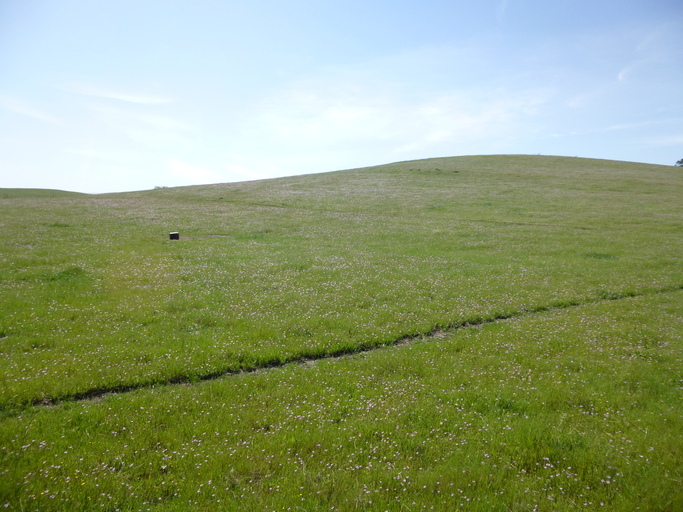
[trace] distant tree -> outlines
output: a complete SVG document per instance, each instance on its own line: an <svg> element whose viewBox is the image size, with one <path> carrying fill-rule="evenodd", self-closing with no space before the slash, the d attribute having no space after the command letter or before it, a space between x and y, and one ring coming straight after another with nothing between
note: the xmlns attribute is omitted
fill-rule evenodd
<svg viewBox="0 0 683 512"><path fill-rule="evenodd" d="M683 167L683 159L681 159L677 161L675 165L681 167Z"/></svg>

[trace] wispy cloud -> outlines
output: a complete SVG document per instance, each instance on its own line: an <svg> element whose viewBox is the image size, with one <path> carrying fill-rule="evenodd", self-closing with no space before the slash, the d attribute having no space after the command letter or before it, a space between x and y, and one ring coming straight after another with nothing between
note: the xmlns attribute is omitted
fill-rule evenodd
<svg viewBox="0 0 683 512"><path fill-rule="evenodd" d="M0 105L4 108L17 114L25 116L47 123L57 125L63 125L62 121L48 113L38 108L25 101L15 97L0 95Z"/></svg>
<svg viewBox="0 0 683 512"><path fill-rule="evenodd" d="M167 159L167 166L174 178L183 180L188 183L196 184L203 183L216 183L223 180L223 176L219 173L213 170L191 164L174 158Z"/></svg>
<svg viewBox="0 0 683 512"><path fill-rule="evenodd" d="M681 25L675 22L666 22L642 32L635 48L636 58L631 62L622 68L618 75L619 81L623 82L633 77L637 76L642 79L647 79L655 73L670 69L680 69L680 62L683 53L678 42Z"/></svg>
<svg viewBox="0 0 683 512"><path fill-rule="evenodd" d="M588 129L574 130L570 130L563 132L555 132L548 135L552 138L572 137L581 136L596 136L608 134L615 132L630 132L629 137L640 137L638 140L645 144L653 146L670 146L683 144L683 134L678 134L653 137L643 137L644 130L667 130L669 126L680 126L681 118L667 118L665 119L654 119L640 122L622 123L603 125ZM620 138L625 135L619 134Z"/></svg>
<svg viewBox="0 0 683 512"><path fill-rule="evenodd" d="M636 61L621 69L617 75L618 82L626 82L632 74L633 75L636 69L644 64L644 61Z"/></svg>
<svg viewBox="0 0 683 512"><path fill-rule="evenodd" d="M152 113L142 110L141 107L133 106L115 106L94 101L86 107L92 112L103 115L107 119L116 120L121 123L128 124L134 123L158 129L182 131L187 130L191 128L188 124L172 116L162 114Z"/></svg>
<svg viewBox="0 0 683 512"><path fill-rule="evenodd" d="M509 0L500 0L496 9L496 17L499 22L504 18L509 2Z"/></svg>
<svg viewBox="0 0 683 512"><path fill-rule="evenodd" d="M611 125L607 127L594 130L595 132L610 131L633 130L655 125L659 125L664 124L668 122L668 120L658 120L656 121L648 121L632 123L624 123Z"/></svg>
<svg viewBox="0 0 683 512"><path fill-rule="evenodd" d="M89 126L96 127L98 132L105 133L110 144L116 142L126 145L132 142L138 150L147 151L156 149L163 151L166 147L181 148L188 148L191 144L192 134L196 132L196 128L183 121L168 108L162 107L158 108L137 104L110 103L94 99L83 102L80 106L84 107L88 115Z"/></svg>
<svg viewBox="0 0 683 512"><path fill-rule="evenodd" d="M645 140L646 144L655 147L666 147L683 146L683 132L680 133L662 136L660 137L650 137Z"/></svg>
<svg viewBox="0 0 683 512"><path fill-rule="evenodd" d="M382 84L377 81L369 84L329 82L297 83L267 101L255 119L258 126L276 140L295 145L304 141L319 148L359 147L370 144L380 145L395 152L404 153L427 150L445 144L461 145L478 138L491 138L511 131L511 127L536 113L538 107L546 101L546 94L541 91L512 92L500 89L484 91L446 90L427 97L419 97L395 91L391 84Z"/></svg>
<svg viewBox="0 0 683 512"><path fill-rule="evenodd" d="M63 90L77 94L107 99L111 99L129 103L149 105L171 104L174 100L170 97L158 95L148 95L128 92L124 92L108 88L97 87L84 84L69 84L60 88Z"/></svg>
<svg viewBox="0 0 683 512"><path fill-rule="evenodd" d="M269 178L271 176L268 174L260 171L256 171L251 168L242 165L234 164L228 164L224 166L226 170L229 174L231 179L236 181L251 180L260 180Z"/></svg>
<svg viewBox="0 0 683 512"><path fill-rule="evenodd" d="M124 164L140 163L139 159L124 154L120 151L110 151L98 149L82 148L78 148L74 149L68 149L64 152L88 158Z"/></svg>

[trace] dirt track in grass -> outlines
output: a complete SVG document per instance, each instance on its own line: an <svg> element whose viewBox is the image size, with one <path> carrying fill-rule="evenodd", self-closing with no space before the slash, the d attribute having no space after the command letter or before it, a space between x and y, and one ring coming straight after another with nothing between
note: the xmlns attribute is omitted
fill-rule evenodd
<svg viewBox="0 0 683 512"><path fill-rule="evenodd" d="M338 358L383 349L401 347L416 341L441 341L460 329L482 326L546 312L576 307L601 302L607 302L651 295L676 292L683 289L683 285L638 293L615 293L609 296L562 302L516 311L501 315L473 317L461 322L442 326L436 326L428 333L403 336L388 343L377 345L362 344L352 350L339 350L320 354L300 355L284 360L267 362L234 370L209 372L199 376L185 376L152 383L96 388L79 393L57 398L47 398L34 401L32 406L53 406L63 402L73 402L98 399L106 395L125 393L160 386L196 383L244 373L253 373L294 364L304 364L309 365L321 360Z"/></svg>

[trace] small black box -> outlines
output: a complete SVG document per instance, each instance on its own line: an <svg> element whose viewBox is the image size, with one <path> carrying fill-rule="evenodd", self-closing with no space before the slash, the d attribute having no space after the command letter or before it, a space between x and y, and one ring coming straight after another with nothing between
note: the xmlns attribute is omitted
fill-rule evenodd
<svg viewBox="0 0 683 512"><path fill-rule="evenodd" d="M170 232L169 236L170 240L179 240L179 233L177 232Z"/></svg>

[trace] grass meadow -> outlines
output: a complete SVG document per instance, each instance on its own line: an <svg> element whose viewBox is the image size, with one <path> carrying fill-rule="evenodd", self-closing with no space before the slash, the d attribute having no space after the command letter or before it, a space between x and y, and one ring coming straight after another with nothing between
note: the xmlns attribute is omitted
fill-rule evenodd
<svg viewBox="0 0 683 512"><path fill-rule="evenodd" d="M0 188L0 507L15 511L40 510L499 510L683 510L683 171L673 167L573 158L530 156L493 156L431 159L347 171L253 182L98 195ZM179 241L168 240L169 231L181 232Z"/></svg>

